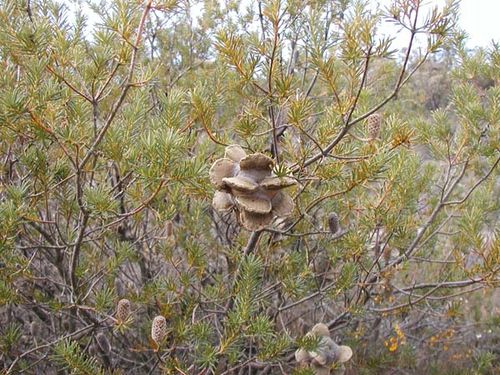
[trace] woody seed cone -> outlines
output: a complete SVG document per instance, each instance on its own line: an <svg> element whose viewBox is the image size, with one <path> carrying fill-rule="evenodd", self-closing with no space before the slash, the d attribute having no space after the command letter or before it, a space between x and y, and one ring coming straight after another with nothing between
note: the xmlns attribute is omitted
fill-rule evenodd
<svg viewBox="0 0 500 375"><path fill-rule="evenodd" d="M382 116L376 113L371 115L367 118L366 123L368 135L369 140L374 140L378 138L380 131L381 128Z"/></svg>
<svg viewBox="0 0 500 375"><path fill-rule="evenodd" d="M337 233L339 231L340 227L339 219L338 215L334 212L333 212L329 215L328 220L328 224L330 232L333 234Z"/></svg>
<svg viewBox="0 0 500 375"><path fill-rule="evenodd" d="M165 229L166 237L171 237L173 234L173 224L171 220L167 220L165 224Z"/></svg>
<svg viewBox="0 0 500 375"><path fill-rule="evenodd" d="M118 302L116 316L119 321L122 322L126 321L130 314L130 309L131 305L129 300L127 299L122 299Z"/></svg>
<svg viewBox="0 0 500 375"><path fill-rule="evenodd" d="M237 213L240 224L249 231L255 231L263 229L270 224L275 217L287 217L294 211L294 200L283 190L296 184L295 180L289 176L277 176L273 171L275 161L262 153L247 154L239 145L231 145L226 148L224 158L216 160L209 171L210 180L217 190L213 198L212 205L217 211L226 212L234 209Z"/></svg>
<svg viewBox="0 0 500 375"><path fill-rule="evenodd" d="M102 332L100 332L96 335L96 339L98 346L103 353L105 354L109 354L111 350L111 346L108 339L107 338Z"/></svg>
<svg viewBox="0 0 500 375"><path fill-rule="evenodd" d="M308 365L315 375L326 375L330 374L330 369L333 363L337 363L340 364L348 361L352 356L352 350L347 346L340 346L336 344L330 336L329 327L322 323L317 323L306 336L315 336L320 339L318 347L313 351L307 351L303 349L298 349L295 353L296 360L300 366L306 366Z"/></svg>
<svg viewBox="0 0 500 375"><path fill-rule="evenodd" d="M151 338L158 344L160 344L165 338L167 334L167 326L165 317L161 316L156 316L153 321L151 331Z"/></svg>

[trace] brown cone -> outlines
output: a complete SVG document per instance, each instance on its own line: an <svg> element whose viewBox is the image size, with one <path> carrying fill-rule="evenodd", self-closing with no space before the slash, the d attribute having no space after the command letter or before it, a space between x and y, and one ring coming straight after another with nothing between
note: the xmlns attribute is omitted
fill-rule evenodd
<svg viewBox="0 0 500 375"><path fill-rule="evenodd" d="M242 226L251 231L261 230L271 223L274 217L283 217L291 214L294 208L294 203L291 197L281 191L286 188L297 184L293 178L286 176L277 177L273 172L274 160L261 153L247 155L239 145L231 145L226 148L226 158L215 161L210 170L210 179L217 189L212 202L213 207L220 212L228 211L234 208L239 212L239 220Z"/></svg>
<svg viewBox="0 0 500 375"><path fill-rule="evenodd" d="M102 332L100 332L96 335L96 339L98 346L103 353L105 354L109 354L111 350L111 346L108 339L107 338Z"/></svg>
<svg viewBox="0 0 500 375"><path fill-rule="evenodd" d="M367 131L369 140L374 140L378 138L380 131L381 128L382 116L376 113L369 116L366 121Z"/></svg>
<svg viewBox="0 0 500 375"><path fill-rule="evenodd" d="M166 237L171 237L173 234L173 222L171 220L167 220L165 223L165 229Z"/></svg>
<svg viewBox="0 0 500 375"><path fill-rule="evenodd" d="M167 334L167 326L165 317L161 316L156 316L153 321L151 331L151 338L159 345L165 338Z"/></svg>
<svg viewBox="0 0 500 375"><path fill-rule="evenodd" d="M340 229L340 224L338 215L334 212L333 212L329 215L328 220L328 226L331 233L333 234L337 233Z"/></svg>
<svg viewBox="0 0 500 375"><path fill-rule="evenodd" d="M130 310L131 306L130 301L127 299L121 299L118 303L116 316L119 322L123 322L126 321L130 314Z"/></svg>

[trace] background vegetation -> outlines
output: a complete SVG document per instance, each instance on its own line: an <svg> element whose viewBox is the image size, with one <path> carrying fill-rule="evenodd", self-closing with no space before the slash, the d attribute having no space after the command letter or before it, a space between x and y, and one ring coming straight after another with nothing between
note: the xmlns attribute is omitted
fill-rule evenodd
<svg viewBox="0 0 500 375"><path fill-rule="evenodd" d="M499 274L500 46L467 50L464 37L456 28L457 2L435 9L416 0L397 0L387 10L354 0L184 1L89 1L92 12L74 12L75 4L44 0L1 0L0 5L0 277L0 363L5 373L226 374L306 374L308 370L296 368L294 351L309 344L303 335L317 322L326 322L335 341L352 347L354 354L345 371L350 374L402 373L487 374L499 369ZM249 151L271 155L280 169L298 181L290 191L296 204L292 215L252 234L240 226L234 213L219 213L210 206L214 190L208 179L209 168L229 144L239 144ZM166 337L159 345L149 336L154 316L166 317ZM375 112L383 116L379 137L369 137L365 120ZM131 312L122 319L115 313L120 299L130 300ZM327 221L335 212L341 229L332 234ZM407 48L395 50L393 36L407 40ZM380 27L392 23L394 34L381 37Z"/></svg>

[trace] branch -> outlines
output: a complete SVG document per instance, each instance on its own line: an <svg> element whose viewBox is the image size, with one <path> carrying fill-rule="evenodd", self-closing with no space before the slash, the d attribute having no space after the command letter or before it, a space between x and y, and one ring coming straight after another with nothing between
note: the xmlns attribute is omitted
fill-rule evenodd
<svg viewBox="0 0 500 375"><path fill-rule="evenodd" d="M7 370L6 374L13 374L13 371L17 363L22 359L28 355L34 352L41 350L41 349L50 347L65 339L80 335L82 333L90 329L95 328L96 324L90 324L78 330L66 335L62 336L55 340L46 344L40 345L25 352L24 352L18 356ZM107 318L100 322L101 323L107 320Z"/></svg>
<svg viewBox="0 0 500 375"><path fill-rule="evenodd" d="M411 292L417 289L432 288L429 292L425 293L424 295L418 296L417 300L406 303L400 304L395 306L384 308L371 308L368 310L375 312L385 313L389 312L414 305L427 298L431 299L430 295L439 289L444 288L459 288L469 286L475 284L484 282L484 277L482 278L477 278L469 280L447 282L418 284L413 286L402 289L400 288L396 288L400 293L409 294L405 292ZM453 295L453 296L457 296L466 293L472 292L482 288L484 286L480 285L479 287L474 288L457 293ZM446 296L446 298L450 298L451 296Z"/></svg>
<svg viewBox="0 0 500 375"><path fill-rule="evenodd" d="M103 127L77 168L82 170L93 154L98 146L102 141L111 124L118 112L129 90L130 89L137 60L138 52L146 19L152 5L152 0L148 0L148 1L141 17L137 33L136 40L133 46L133 50L130 64L128 74L120 95L118 99L115 103Z"/></svg>
<svg viewBox="0 0 500 375"><path fill-rule="evenodd" d="M469 280L452 281L437 283L427 283L417 284L413 286L404 288L397 288L398 290L405 291L409 291L419 289L423 289L432 288L438 286L441 288L458 288L467 286L484 281L484 278L473 278Z"/></svg>
<svg viewBox="0 0 500 375"><path fill-rule="evenodd" d="M65 77L58 73L51 67L47 65L46 68L49 72L56 76L59 79L65 83L71 90L84 99L91 103L92 103L92 99L84 93L80 91L65 78Z"/></svg>
<svg viewBox="0 0 500 375"><path fill-rule="evenodd" d="M115 103L107 119L105 124L98 134L90 148L77 166L76 174L77 180L77 199L81 214L81 218L79 221L79 231L71 259L70 268L70 280L74 293L77 285L76 274L76 268L78 263L80 250L86 227L89 218L89 214L85 208L81 198L82 189L83 183L81 179L82 172L98 146L103 140L105 135L123 103L128 91L132 85L133 76L137 60L138 52L146 19L152 4L152 0L148 0L140 20L135 42L130 63L128 74L120 95L118 99Z"/></svg>
<svg viewBox="0 0 500 375"><path fill-rule="evenodd" d="M312 157L306 160L302 166L299 165L292 169L292 173L296 172L302 168L306 167L311 164L325 156L329 154L333 149L347 133L349 130L356 122L349 122L356 107L365 84L368 74L368 70L371 54L371 46L368 51L366 56L363 74L361 82L353 104L352 105L348 115L345 120L344 126L342 130L332 142L324 149L319 153Z"/></svg>
<svg viewBox="0 0 500 375"><path fill-rule="evenodd" d="M409 79L414 73L425 61L429 53L428 50L422 59L408 75L404 79L410 54L417 31L416 25L418 17L418 9L417 9L409 42L402 68L394 89L392 93L383 100L380 103L364 114L350 122L349 121L351 116L355 109L356 103L354 103L353 108L351 108L350 114L341 132L327 146L324 151L313 156L305 161L302 166L298 165L292 169L293 173L314 163L331 152L335 146L339 143L348 132L351 127L358 123L377 111L384 106L391 100L396 97L400 89ZM367 57L364 75L366 75L369 55Z"/></svg>
<svg viewBox="0 0 500 375"><path fill-rule="evenodd" d="M477 187L487 179L492 173L499 163L500 161L500 157L499 157L492 166L485 176L484 176L479 180L477 182L466 194L463 199L459 200L452 201L448 201L443 203L444 206L453 205L458 205L463 203L467 200Z"/></svg>
<svg viewBox="0 0 500 375"><path fill-rule="evenodd" d="M260 237L263 232L264 231L255 231L254 233L253 231L243 252L243 253L245 256L253 252L255 248L259 241Z"/></svg>

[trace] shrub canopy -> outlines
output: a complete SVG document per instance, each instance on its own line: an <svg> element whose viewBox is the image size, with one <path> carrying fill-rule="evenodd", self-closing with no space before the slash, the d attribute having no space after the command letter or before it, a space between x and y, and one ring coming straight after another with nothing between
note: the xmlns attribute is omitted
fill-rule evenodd
<svg viewBox="0 0 500 375"><path fill-rule="evenodd" d="M382 373L393 367L420 373L458 371L468 367L487 374L498 362L498 293L499 271L500 51L498 45L471 51L456 26L458 3L450 2L440 9L416 0L396 0L387 8L356 0L169 1L94 1L0 0L0 158L0 362L7 373L225 374L332 373L344 366L351 373ZM227 175L213 177L209 169L222 158ZM305 334L321 322L331 331L318 336ZM297 363L295 352L307 354L306 363ZM394 47L395 37L407 43L401 51Z"/></svg>

